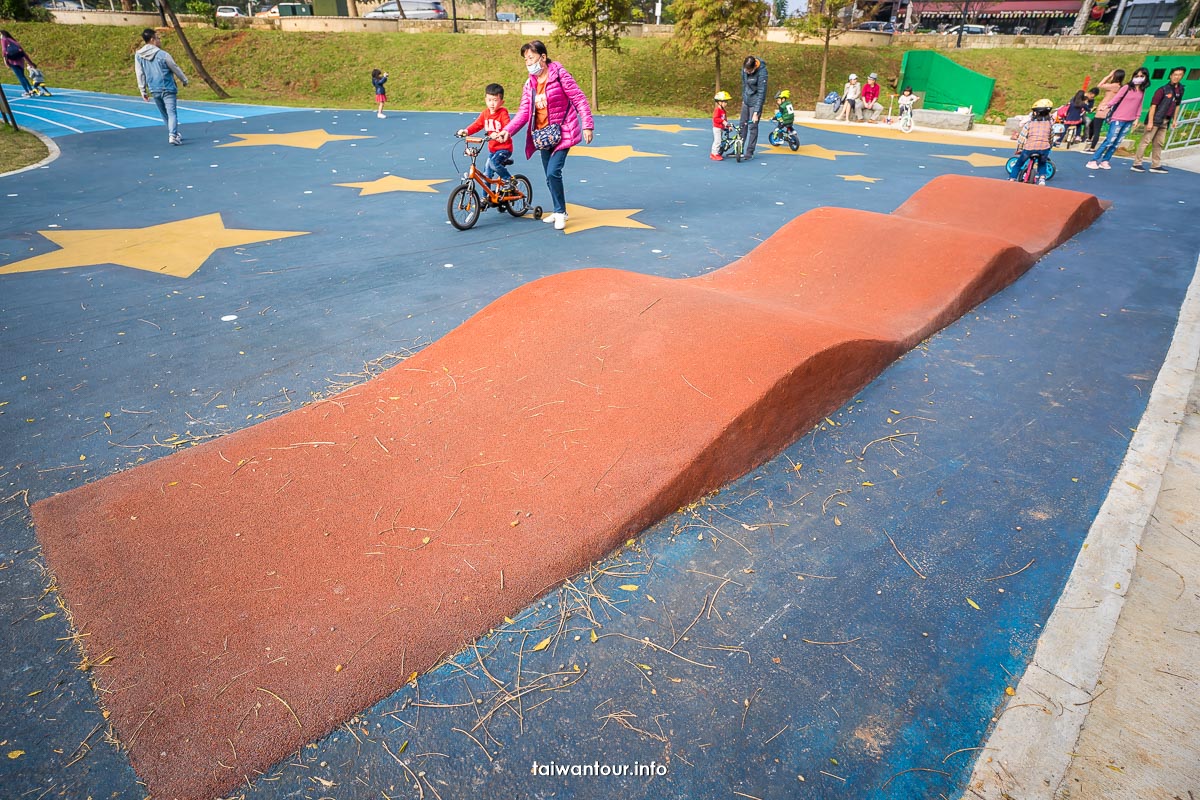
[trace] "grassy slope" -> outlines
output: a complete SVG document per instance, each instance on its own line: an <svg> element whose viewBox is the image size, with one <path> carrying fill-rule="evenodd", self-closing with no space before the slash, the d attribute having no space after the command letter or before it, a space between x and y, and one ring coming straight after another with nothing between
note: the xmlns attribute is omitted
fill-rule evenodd
<svg viewBox="0 0 1200 800"><path fill-rule="evenodd" d="M32 134L24 131L14 131L6 125L0 125L0 171L6 171L10 169L18 169L38 162L47 156L48 150L41 140Z"/></svg>
<svg viewBox="0 0 1200 800"><path fill-rule="evenodd" d="M432 34L295 33L190 29L186 32L206 66L235 100L267 104L367 108L373 101L369 72L374 66L390 71L389 102L395 108L434 110L473 110L482 107L482 86L491 81L502 82L513 96L525 75L519 53L520 37ZM666 53L663 40L628 39L623 54L601 53L600 107L604 113L696 117L710 114L715 71L711 59L685 58ZM136 28L13 23L8 26L43 67L50 85L132 94L135 90L131 57L140 41ZM960 63L998 79L989 122L1025 111L1031 101L1045 95L1064 103L1087 73L1097 77L1113 65L1129 69L1140 59L1063 51L1021 50L965 50L952 56ZM797 106L808 106L817 99L821 59L820 47L760 42L751 49L769 64L771 89L790 88ZM903 50L833 47L830 55L829 88L839 88L848 72L879 72L885 85L897 77ZM590 57L586 50L565 49L549 42L552 55L565 62L590 96ZM174 35L167 34L163 44L194 79L192 69ZM724 86L737 96L737 57L724 63ZM215 99L201 81L195 80L183 96L194 99Z"/></svg>

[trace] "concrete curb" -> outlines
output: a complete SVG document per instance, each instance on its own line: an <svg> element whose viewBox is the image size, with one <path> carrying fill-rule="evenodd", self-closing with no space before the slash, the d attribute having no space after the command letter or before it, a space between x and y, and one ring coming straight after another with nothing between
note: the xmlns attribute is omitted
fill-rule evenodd
<svg viewBox="0 0 1200 800"><path fill-rule="evenodd" d="M981 753L963 797L995 800L1016 797L1026 800L1052 800L1066 774L1122 610L1138 554L1138 547L1156 504L1164 472L1172 456L1200 360L1200 260L1184 300L1171 345L1129 449L1081 549L1066 586L1046 624L1030 664Z"/></svg>

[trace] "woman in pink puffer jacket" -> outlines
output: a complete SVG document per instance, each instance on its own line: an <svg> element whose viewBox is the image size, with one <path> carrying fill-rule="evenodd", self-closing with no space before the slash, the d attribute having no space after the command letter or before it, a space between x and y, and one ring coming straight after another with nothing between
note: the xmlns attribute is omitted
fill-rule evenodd
<svg viewBox="0 0 1200 800"><path fill-rule="evenodd" d="M558 63L550 60L544 42L534 40L522 46L521 51L530 76L523 90L520 108L499 135L500 141L506 141L528 123L525 152L528 159L535 151L533 132L556 124L561 126L561 139L556 146L540 151L553 209L544 219L560 231L565 228L567 219L562 171L569 149L580 142L591 143L593 136L593 120L587 97L567 70Z"/></svg>

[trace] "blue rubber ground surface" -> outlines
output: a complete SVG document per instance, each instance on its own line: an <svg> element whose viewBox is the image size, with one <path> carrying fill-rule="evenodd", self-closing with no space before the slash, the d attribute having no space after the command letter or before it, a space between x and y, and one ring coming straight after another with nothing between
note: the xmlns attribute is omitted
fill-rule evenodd
<svg viewBox="0 0 1200 800"><path fill-rule="evenodd" d="M467 651L242 788L249 798L540 797L583 798L932 798L959 794L997 710L1020 675L1144 409L1200 251L1195 207L1200 177L1190 174L1088 173L1079 153L1058 154L1057 186L1090 191L1115 204L1095 225L1042 260L1024 278L909 354L787 452L698 505L677 513ZM185 125L186 146L170 149L158 127L61 137L58 162L0 181L6 200L0 227L0 267L58 249L37 231L144 227L219 212L227 227L310 232L304 236L217 250L186 280L112 265L0 275L0 617L0 761L3 797L143 797L127 759L104 739L107 726L44 572L26 504L169 452L173 442L235 430L345 384L444 334L493 298L538 276L595 265L682 278L726 265L806 209L828 204L889 212L935 174L1001 174L937 155L1008 155L1008 150L888 141L801 129L802 142L847 154L831 159L767 153L746 164L708 162L708 121L598 118L596 146L630 145L649 156L612 162L571 155L566 171L568 201L599 209L642 209L631 217L651 228L601 227L564 236L543 224L488 212L472 231L457 232L445 221L445 200L456 176L450 135L469 115L301 111ZM330 142L316 151L277 146L217 148L242 134L317 130L376 138ZM368 194L334 184L373 181L387 174L433 183L436 192ZM540 774L598 764L633 770L653 763L652 777ZM887 241L863 242L863 258L888 258ZM543 203L541 168L518 160ZM639 123L697 128L674 133L636 128Z"/></svg>

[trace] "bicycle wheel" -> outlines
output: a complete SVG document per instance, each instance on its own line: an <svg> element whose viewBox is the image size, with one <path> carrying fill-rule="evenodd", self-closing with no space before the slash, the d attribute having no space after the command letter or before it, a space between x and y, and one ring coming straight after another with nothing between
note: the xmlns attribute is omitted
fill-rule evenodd
<svg viewBox="0 0 1200 800"><path fill-rule="evenodd" d="M1005 168L1006 172L1008 176L1013 177L1013 171L1017 163L1018 157L1014 155L1015 156L1010 157L1006 163Z"/></svg>
<svg viewBox="0 0 1200 800"><path fill-rule="evenodd" d="M798 151L800 144L798 136L794 134L788 137L788 143L790 150L794 152Z"/></svg>
<svg viewBox="0 0 1200 800"><path fill-rule="evenodd" d="M909 133L913 128L913 120L911 115L903 115L900 120L899 126L902 132Z"/></svg>
<svg viewBox="0 0 1200 800"><path fill-rule="evenodd" d="M481 207L480 200L473 186L469 185L460 185L451 194L447 203L447 214L450 222L458 230L467 230L474 226L480 215Z"/></svg>
<svg viewBox="0 0 1200 800"><path fill-rule="evenodd" d="M1048 158L1047 158L1045 166L1045 177L1047 181L1051 180L1054 176L1056 172L1056 168L1053 162Z"/></svg>
<svg viewBox="0 0 1200 800"><path fill-rule="evenodd" d="M779 146L783 140L783 135L780 129L776 128L769 133L768 138L769 143L773 146Z"/></svg>
<svg viewBox="0 0 1200 800"><path fill-rule="evenodd" d="M510 215L517 217L523 217L528 211L532 202L532 189L530 181L523 175L518 174L513 176L513 181L517 192L522 196L518 199L511 199L507 201L507 209Z"/></svg>

